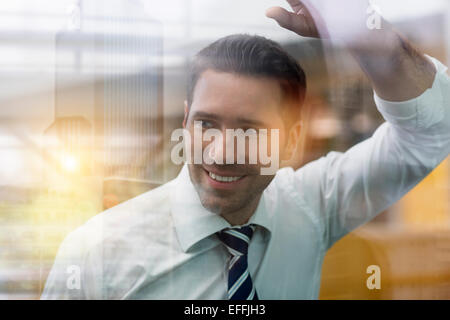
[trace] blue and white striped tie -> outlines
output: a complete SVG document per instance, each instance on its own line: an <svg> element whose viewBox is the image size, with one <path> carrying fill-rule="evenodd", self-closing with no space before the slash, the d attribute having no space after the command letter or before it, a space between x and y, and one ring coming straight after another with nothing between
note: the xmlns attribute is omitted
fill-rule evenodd
<svg viewBox="0 0 450 320"><path fill-rule="evenodd" d="M239 228L229 228L217 233L218 237L225 245L228 250L231 254L231 257L228 268L228 300L259 300L249 272L247 257L249 243L254 231L255 226L246 226Z"/></svg>

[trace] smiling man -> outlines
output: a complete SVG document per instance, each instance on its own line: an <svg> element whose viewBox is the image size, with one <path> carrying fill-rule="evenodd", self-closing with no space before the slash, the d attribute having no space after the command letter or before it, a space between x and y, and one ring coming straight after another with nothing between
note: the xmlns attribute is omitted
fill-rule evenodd
<svg viewBox="0 0 450 320"><path fill-rule="evenodd" d="M236 160L238 152L229 139L211 145L205 141L200 148L214 161L186 164L177 178L158 188L119 205L95 217L69 235L62 244L42 296L46 299L228 299L234 300L275 299L318 299L321 268L326 251L340 238L355 228L367 222L400 199L448 156L450 149L450 82L441 63L418 52L384 20L382 29L368 29L361 25L361 19L351 20L358 8L349 0L344 3L354 11L343 12L339 22L323 7L312 6L310 2L289 0L293 11L273 7L266 13L281 26L302 36L327 38L327 42L340 40L353 55L372 83L377 107L386 120L369 139L356 145L344 153L333 152L295 171L289 165L289 161L295 153L301 129L299 116L306 92L306 79L300 65L273 41L258 36L234 35L220 39L199 52L193 60L183 125L187 132L194 134L196 121L202 124L202 133L212 129L223 134L230 129L276 130L280 135L276 140L281 169L274 174L260 174L266 163L227 163L224 159L234 150L232 159ZM336 1L321 0L313 3L335 5ZM246 145L245 160L249 159L251 147ZM267 150L271 150L273 139L268 138Z"/></svg>
<svg viewBox="0 0 450 320"><path fill-rule="evenodd" d="M213 212L220 215L232 225L243 225L254 212L262 194L275 175L261 174L261 167L265 167L257 156L257 163L250 164L249 157L251 148L249 139L245 146L246 153L245 164L237 164L237 144L231 139L227 139L226 130L258 131L262 129L279 133L276 140L269 135L267 149L272 149L272 143L277 146L276 151L280 153L275 159L290 159L300 135L300 109L303 103L306 89L305 74L296 61L291 57L276 43L262 37L245 35L232 35L219 40L199 52L196 56L191 69L190 85L185 110L184 126L194 137L194 122L199 120L205 130L217 129L222 135L221 144L211 143L213 164L188 164L189 174L203 206ZM227 164L226 158L232 156L233 164ZM204 143L203 150L207 147L208 143ZM259 143L258 139L253 142Z"/></svg>

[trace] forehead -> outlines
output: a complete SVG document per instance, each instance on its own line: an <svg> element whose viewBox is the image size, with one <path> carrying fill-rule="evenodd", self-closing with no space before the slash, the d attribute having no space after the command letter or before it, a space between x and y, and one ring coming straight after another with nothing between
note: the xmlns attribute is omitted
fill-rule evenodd
<svg viewBox="0 0 450 320"><path fill-rule="evenodd" d="M223 119L232 120L247 118L263 122L274 122L275 118L280 117L282 94L280 86L277 80L268 78L248 76L211 70L206 70L200 77L195 87L192 104L189 109L191 115L197 112L204 112L213 114Z"/></svg>

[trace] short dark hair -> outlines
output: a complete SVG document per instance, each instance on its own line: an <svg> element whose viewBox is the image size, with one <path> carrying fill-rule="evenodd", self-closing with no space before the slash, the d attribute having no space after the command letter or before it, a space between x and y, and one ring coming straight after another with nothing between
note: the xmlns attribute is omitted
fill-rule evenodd
<svg viewBox="0 0 450 320"><path fill-rule="evenodd" d="M306 91L306 77L304 71L296 60L290 55L277 43L262 36L242 34L233 34L219 39L198 52L191 63L188 86L188 95L187 100L189 108L192 103L196 84L203 72L209 69L225 72L257 77L263 77L277 79L282 89L284 102L289 106L285 118L291 121L299 119L301 107L304 102Z"/></svg>

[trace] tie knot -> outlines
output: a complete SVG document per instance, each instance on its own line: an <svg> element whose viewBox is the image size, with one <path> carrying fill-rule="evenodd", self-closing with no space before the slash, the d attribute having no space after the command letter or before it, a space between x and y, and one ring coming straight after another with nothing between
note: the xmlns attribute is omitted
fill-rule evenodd
<svg viewBox="0 0 450 320"><path fill-rule="evenodd" d="M233 256L242 255L247 255L249 243L254 231L255 226L251 225L252 226L239 227L231 228L227 228L217 233L220 240L224 243L228 250Z"/></svg>

